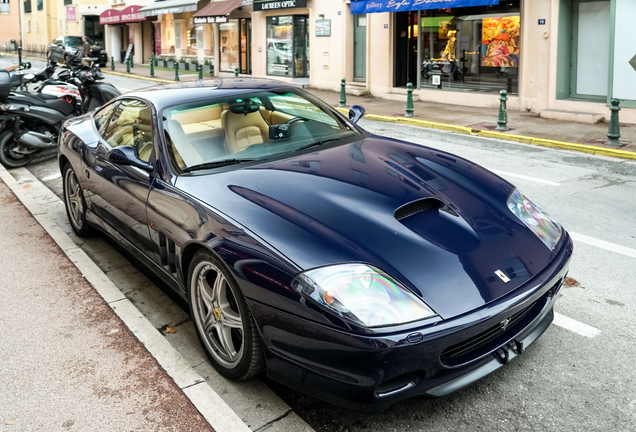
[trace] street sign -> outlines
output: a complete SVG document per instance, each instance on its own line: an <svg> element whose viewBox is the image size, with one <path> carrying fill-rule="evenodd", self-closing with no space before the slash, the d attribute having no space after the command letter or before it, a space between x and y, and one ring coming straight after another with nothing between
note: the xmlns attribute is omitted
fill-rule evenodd
<svg viewBox="0 0 636 432"><path fill-rule="evenodd" d="M544 25L546 24L546 20L544 19L539 19L538 21L538 25Z"/></svg>

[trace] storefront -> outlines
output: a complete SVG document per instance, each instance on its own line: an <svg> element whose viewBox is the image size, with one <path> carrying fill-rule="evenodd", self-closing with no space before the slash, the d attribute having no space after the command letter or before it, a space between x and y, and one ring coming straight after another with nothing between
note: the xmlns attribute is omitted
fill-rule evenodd
<svg viewBox="0 0 636 432"><path fill-rule="evenodd" d="M196 33L191 33L192 25L192 13L197 11L197 0L159 0L139 9L139 14L144 17L158 17L154 20L152 32L154 33L153 42L154 51L156 55L172 55L175 59L190 55L197 56L197 48L192 46L193 40L196 41ZM162 46L159 51L158 46Z"/></svg>
<svg viewBox="0 0 636 432"><path fill-rule="evenodd" d="M121 9L107 9L99 15L99 23L105 26L106 49L110 56L114 57L115 61L122 62L129 49L135 63L144 63L148 62L150 57L153 53L153 38L154 40L153 28L149 20L138 12L142 6L132 5Z"/></svg>
<svg viewBox="0 0 636 432"><path fill-rule="evenodd" d="M264 12L265 24L265 69L266 75L272 76L294 78L308 78L310 74L310 24L309 15L306 10L307 0L283 1L259 1L255 0L253 6L255 12Z"/></svg>

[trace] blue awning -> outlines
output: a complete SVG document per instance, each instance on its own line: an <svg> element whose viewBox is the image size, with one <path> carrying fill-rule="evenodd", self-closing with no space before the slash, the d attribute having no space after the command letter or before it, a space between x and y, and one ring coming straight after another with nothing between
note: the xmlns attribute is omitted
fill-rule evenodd
<svg viewBox="0 0 636 432"><path fill-rule="evenodd" d="M351 14L361 14L385 12L396 12L411 11L457 7L465 7L478 6L495 5L499 5L499 0L361 0L355 1L351 1Z"/></svg>

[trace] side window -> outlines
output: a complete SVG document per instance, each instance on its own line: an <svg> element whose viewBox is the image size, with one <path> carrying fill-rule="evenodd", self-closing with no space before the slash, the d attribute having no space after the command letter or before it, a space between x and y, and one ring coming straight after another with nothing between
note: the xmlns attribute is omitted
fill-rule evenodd
<svg viewBox="0 0 636 432"><path fill-rule="evenodd" d="M94 120L97 131L98 130L99 134L103 136L107 122L114 109L117 105L117 103L113 103L97 112L94 116Z"/></svg>
<svg viewBox="0 0 636 432"><path fill-rule="evenodd" d="M153 146L152 132L151 109L147 104L141 101L132 99L124 99L116 108L107 123L105 132L102 136L109 146L113 147L126 146L131 146L137 149L140 158L145 161L149 161Z"/></svg>
<svg viewBox="0 0 636 432"><path fill-rule="evenodd" d="M59 46L63 46L63 38L61 37L59 37L54 40L54 44Z"/></svg>

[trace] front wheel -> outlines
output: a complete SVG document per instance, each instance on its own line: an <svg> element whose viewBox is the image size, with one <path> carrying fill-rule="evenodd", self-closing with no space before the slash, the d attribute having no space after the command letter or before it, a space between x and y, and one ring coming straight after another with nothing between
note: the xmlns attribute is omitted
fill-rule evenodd
<svg viewBox="0 0 636 432"><path fill-rule="evenodd" d="M210 251L200 250L194 257L189 269L189 300L191 314L198 337L208 357L217 370L226 377L238 380L244 380L252 377L264 370L265 365L261 342L255 323L244 298L233 278L218 259Z"/></svg>
<svg viewBox="0 0 636 432"><path fill-rule="evenodd" d="M0 162L7 168L14 168L23 167L33 160L35 156L35 152L30 151L21 144L17 143L14 139L14 134L13 130L8 130L0 134Z"/></svg>

